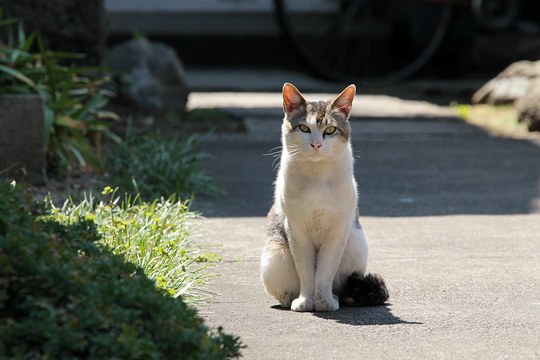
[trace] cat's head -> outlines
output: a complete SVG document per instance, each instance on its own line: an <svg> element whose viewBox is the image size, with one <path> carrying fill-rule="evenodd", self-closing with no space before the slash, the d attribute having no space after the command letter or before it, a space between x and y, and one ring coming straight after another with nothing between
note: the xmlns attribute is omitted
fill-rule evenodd
<svg viewBox="0 0 540 360"><path fill-rule="evenodd" d="M283 144L291 155L308 160L318 161L338 158L343 151L350 149L349 142L351 130L349 118L356 89L354 85L350 85L346 88L332 101L307 102L296 87L286 82L283 87L283 106L285 114L282 130L282 138Z"/></svg>

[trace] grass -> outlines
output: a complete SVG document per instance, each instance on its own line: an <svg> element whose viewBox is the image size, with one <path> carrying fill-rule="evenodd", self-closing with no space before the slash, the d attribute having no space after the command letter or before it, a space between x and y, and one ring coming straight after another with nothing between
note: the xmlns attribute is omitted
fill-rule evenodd
<svg viewBox="0 0 540 360"><path fill-rule="evenodd" d="M200 151L200 136L191 136L183 141L177 137L168 137L158 132L150 135L139 133L129 130L123 143L115 146L108 159L108 167L112 174L111 183L118 187L121 193L139 194L145 200L174 196L185 198L190 198L196 195L216 195L220 193L219 187L215 183L212 178L201 169L201 162L209 157L208 155Z"/></svg>
<svg viewBox="0 0 540 360"><path fill-rule="evenodd" d="M195 246L192 241L197 215L189 211L190 198L204 194L218 194L219 190L211 178L200 169L200 162L208 157L199 150L199 137L192 136L183 141L176 137L167 137L159 133L145 134L129 130L125 140L111 148L108 165L113 177L105 180L116 188L106 187L101 196L95 196L90 193L79 193L65 201L67 194L54 199L50 196L46 199L51 210L49 217L66 225L72 224L81 218L95 222L101 238L100 243L110 248L112 252L141 267L149 278L175 298L181 296L189 302L195 302L207 298L210 294L204 290L204 284L209 276L204 270L208 262L219 260L219 256Z"/></svg>
<svg viewBox="0 0 540 360"><path fill-rule="evenodd" d="M155 281L156 285L166 291L175 298L181 296L189 302L196 302L204 299L209 295L202 286L210 276L204 271L208 262L220 260L218 255L195 246L192 240L195 229L194 220L199 216L189 211L189 203L177 200L174 196L168 199L157 199L146 203L136 196L126 195L122 198L116 195L116 191L107 186L102 193L104 200L98 200L91 194L85 195L84 200L77 204L70 200L66 201L62 207L55 207L49 200L49 205L52 209L50 217L67 225L82 219L93 221L96 225L101 238L100 243L110 248L112 252L139 266L149 278Z"/></svg>
<svg viewBox="0 0 540 360"><path fill-rule="evenodd" d="M460 117L470 124L481 127L492 133L502 136L517 137L522 137L530 135L526 125L518 122L517 112L512 105L501 105L497 106L491 105L476 105L452 104L451 107Z"/></svg>

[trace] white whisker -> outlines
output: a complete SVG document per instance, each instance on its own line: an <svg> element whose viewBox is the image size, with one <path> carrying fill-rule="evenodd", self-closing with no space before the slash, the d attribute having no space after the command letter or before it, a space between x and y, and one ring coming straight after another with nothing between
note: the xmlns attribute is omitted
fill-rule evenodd
<svg viewBox="0 0 540 360"><path fill-rule="evenodd" d="M279 167L281 160L281 156L278 155L273 161L272 164L273 171L276 171Z"/></svg>
<svg viewBox="0 0 540 360"><path fill-rule="evenodd" d="M282 150L282 146L278 146L273 148L269 150L268 151L268 152L262 155L268 155L275 156L277 154L281 154Z"/></svg>

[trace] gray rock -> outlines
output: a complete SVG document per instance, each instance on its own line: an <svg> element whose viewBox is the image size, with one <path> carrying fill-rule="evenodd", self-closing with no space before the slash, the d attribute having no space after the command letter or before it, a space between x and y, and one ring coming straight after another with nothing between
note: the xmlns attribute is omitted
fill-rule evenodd
<svg viewBox="0 0 540 360"><path fill-rule="evenodd" d="M513 103L518 113L518 118L519 122L525 123L530 131L540 131L540 61L520 61L510 65L502 72L483 86L473 95L472 100L474 104L484 103L491 104L506 104Z"/></svg>
<svg viewBox="0 0 540 360"><path fill-rule="evenodd" d="M104 59L104 64L110 67L119 73L121 80L121 87L120 92L134 104L142 110L154 112L162 112L172 109L182 113L185 109L189 92L185 78L185 72L183 66L174 49L166 45L158 43L152 43L145 39L137 38L117 45L107 50Z"/></svg>
<svg viewBox="0 0 540 360"><path fill-rule="evenodd" d="M530 131L540 131L540 78L533 81L530 86L529 91L522 97L517 100L515 104L516 109L518 113L518 118L519 122L525 123Z"/></svg>
<svg viewBox="0 0 540 360"><path fill-rule="evenodd" d="M510 104L527 93L530 82L529 78L522 76L514 76L516 77L502 78L496 78L491 80L474 94L472 100L474 104L490 104L494 105L503 104Z"/></svg>
<svg viewBox="0 0 540 360"><path fill-rule="evenodd" d="M520 61L514 63L509 66L502 72L483 86L473 95L472 100L474 104L486 103L487 104L509 104L514 102L526 94L529 90L530 85L536 78L540 78L540 61L533 62L529 61Z"/></svg>

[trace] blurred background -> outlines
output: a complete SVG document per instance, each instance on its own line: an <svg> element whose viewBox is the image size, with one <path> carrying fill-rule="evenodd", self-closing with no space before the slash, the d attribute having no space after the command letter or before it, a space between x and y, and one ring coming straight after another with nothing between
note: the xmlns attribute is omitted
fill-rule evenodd
<svg viewBox="0 0 540 360"><path fill-rule="evenodd" d="M410 77L489 77L515 60L537 60L540 54L540 4L533 0L318 0L211 0L199 1L177 0L136 1L122 0L106 0L105 5L108 15L108 44L113 44L138 32L174 46L187 67L235 67L292 69L332 80L347 80L357 78L376 81L395 81Z"/></svg>
<svg viewBox="0 0 540 360"><path fill-rule="evenodd" d="M515 60L537 60L540 56L540 2L533 0L202 0L197 1L183 0L99 0L83 2L71 0L47 2L33 0L9 1L0 1L7 17L23 17L29 29L38 28L50 38L52 48L65 48L88 54L91 61L98 61L103 52L103 45L111 46L134 36L142 36L171 45L177 52L187 69L215 68L284 69L305 73L328 80L348 81L360 79L369 82L392 82L409 78L488 78Z"/></svg>

